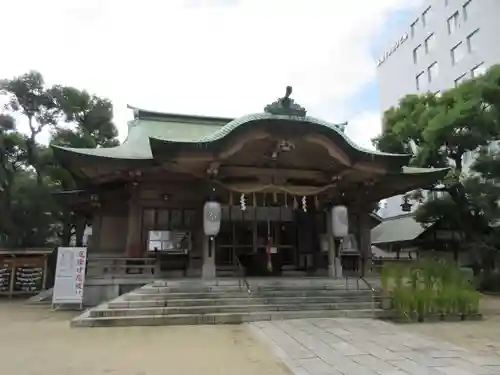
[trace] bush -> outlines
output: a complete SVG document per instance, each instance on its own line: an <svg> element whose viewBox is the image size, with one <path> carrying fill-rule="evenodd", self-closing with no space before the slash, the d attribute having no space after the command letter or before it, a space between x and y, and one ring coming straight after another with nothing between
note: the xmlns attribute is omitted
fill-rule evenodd
<svg viewBox="0 0 500 375"><path fill-rule="evenodd" d="M430 260L426 260L409 265L388 265L383 268L381 274L381 280L383 292L392 299L392 304L398 317L404 320L415 321L422 321L430 315L438 315L442 317L446 315L459 315L463 318L468 315L477 314L480 296L470 279L470 272L464 272L453 263Z"/></svg>

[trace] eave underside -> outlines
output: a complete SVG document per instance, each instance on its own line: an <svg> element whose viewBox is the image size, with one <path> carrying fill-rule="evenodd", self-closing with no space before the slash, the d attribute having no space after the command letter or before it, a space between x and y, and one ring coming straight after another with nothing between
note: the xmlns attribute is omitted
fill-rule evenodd
<svg viewBox="0 0 500 375"><path fill-rule="evenodd" d="M300 196L317 196L324 202L333 201L364 205L417 188L422 188L431 185L444 176L446 169L435 170L408 168L403 165L409 160L408 155L393 155L364 151L352 147L341 134L324 126L312 123L305 127L303 122L296 123L292 120L275 122L271 127L268 119L255 122L249 121L236 127L226 134L208 142L170 142L149 137L152 158L116 158L91 155L86 151L79 153L72 150L55 147L54 152L63 165L75 175L87 181L87 185L99 186L111 182L123 182L125 186L131 183L143 182L160 183L170 182L179 184L188 183L217 184L222 190L248 194L256 192L283 193ZM114 153L99 149L99 153Z"/></svg>

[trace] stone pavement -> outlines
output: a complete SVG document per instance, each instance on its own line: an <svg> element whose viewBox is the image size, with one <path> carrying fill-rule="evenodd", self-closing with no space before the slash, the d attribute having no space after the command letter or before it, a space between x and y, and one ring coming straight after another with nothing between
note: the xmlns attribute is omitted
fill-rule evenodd
<svg viewBox="0 0 500 375"><path fill-rule="evenodd" d="M295 375L485 375L500 374L500 356L484 356L441 340L405 331L403 327L377 320L367 319L340 319L310 319L279 321L271 321L251 323L251 327L264 340L271 344L276 353Z"/></svg>

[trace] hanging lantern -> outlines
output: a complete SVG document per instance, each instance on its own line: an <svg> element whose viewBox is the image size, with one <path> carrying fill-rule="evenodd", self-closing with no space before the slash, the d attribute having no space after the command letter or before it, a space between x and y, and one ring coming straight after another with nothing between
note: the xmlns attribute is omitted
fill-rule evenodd
<svg viewBox="0 0 500 375"><path fill-rule="evenodd" d="M219 233L221 224L221 205L217 202L211 201L205 202L203 213L203 223L204 231L205 235L210 236L215 236Z"/></svg>
<svg viewBox="0 0 500 375"><path fill-rule="evenodd" d="M303 196L301 200L301 204L303 212L307 212L307 197L305 196Z"/></svg>
<svg viewBox="0 0 500 375"><path fill-rule="evenodd" d="M242 211L245 211L246 209L246 199L245 194L242 193L240 197L240 206Z"/></svg>
<svg viewBox="0 0 500 375"><path fill-rule="evenodd" d="M403 212L411 212L412 205L409 201L409 198L406 196L404 196L402 200L402 202L401 207Z"/></svg>
<svg viewBox="0 0 500 375"><path fill-rule="evenodd" d="M344 206L334 206L331 211L332 225L332 229L334 237L338 237L343 238L348 235L348 209Z"/></svg>

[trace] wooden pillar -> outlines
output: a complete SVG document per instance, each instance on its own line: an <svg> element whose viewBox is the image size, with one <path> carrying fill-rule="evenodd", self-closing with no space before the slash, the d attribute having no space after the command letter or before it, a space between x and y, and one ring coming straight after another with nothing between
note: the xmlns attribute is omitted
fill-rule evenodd
<svg viewBox="0 0 500 375"><path fill-rule="evenodd" d="M336 258L335 245L333 234L332 222L332 218L330 212L326 210L325 216L326 214L326 229L328 244L328 275L332 278L336 278L336 274L335 259Z"/></svg>
<svg viewBox="0 0 500 375"><path fill-rule="evenodd" d="M92 221L92 226L91 224L92 231L91 240L88 244L89 251L95 252L93 253L99 252L100 248L101 226L102 228L102 216L100 212L95 212Z"/></svg>
<svg viewBox="0 0 500 375"><path fill-rule="evenodd" d="M131 192L129 202L127 233L126 242L126 256L133 258L138 258L143 256L143 247L141 243L141 211L139 203L139 190L137 185L131 187Z"/></svg>
<svg viewBox="0 0 500 375"><path fill-rule="evenodd" d="M76 216L75 235L75 246L78 247L82 247L83 245L83 238L85 230L86 224L86 218L83 212L75 212Z"/></svg>
<svg viewBox="0 0 500 375"><path fill-rule="evenodd" d="M43 274L42 285L41 290L46 290L47 279L48 263L48 256L46 253L43 257L44 261L43 262Z"/></svg>
<svg viewBox="0 0 500 375"><path fill-rule="evenodd" d="M371 267L371 233L369 217L369 213L365 212L360 212L358 226L359 224L359 248L361 257L362 267L362 274L365 275L367 274Z"/></svg>

